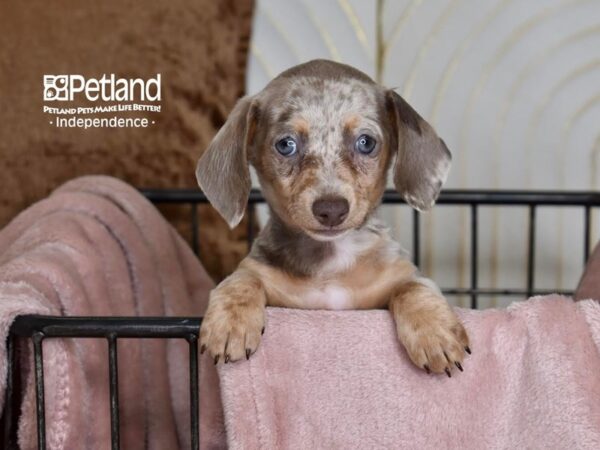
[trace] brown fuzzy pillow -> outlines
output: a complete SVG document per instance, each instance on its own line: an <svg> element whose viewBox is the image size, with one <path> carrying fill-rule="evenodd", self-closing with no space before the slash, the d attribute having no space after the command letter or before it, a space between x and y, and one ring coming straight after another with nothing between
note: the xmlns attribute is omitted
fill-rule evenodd
<svg viewBox="0 0 600 450"><path fill-rule="evenodd" d="M29 0L25 2L3 2L0 6L0 28L2 32L0 51L0 228L25 207L43 197L66 180L85 174L106 174L118 177L138 187L167 188L197 188L194 172L197 160L227 116L239 96L243 95L245 67L252 20L253 0L218 0L163 0L148 2L105 0L94 2ZM49 123L53 117L43 113L43 74L78 74L99 79L104 73L126 78L150 78L161 72L162 84L162 112L143 114L157 123L147 128L59 128ZM218 280L232 270L246 250L244 226L231 233L224 222L207 206L202 208L202 249L208 271ZM180 232L189 237L189 208L171 207L165 210ZM90 106L89 102L79 101L67 106Z"/></svg>

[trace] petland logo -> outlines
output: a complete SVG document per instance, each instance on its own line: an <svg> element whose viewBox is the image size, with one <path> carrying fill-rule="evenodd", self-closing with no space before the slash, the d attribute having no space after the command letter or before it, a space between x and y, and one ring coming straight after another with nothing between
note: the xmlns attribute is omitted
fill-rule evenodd
<svg viewBox="0 0 600 450"><path fill-rule="evenodd" d="M55 115L66 115L72 117L56 117L56 127L80 127L85 128L110 127L147 127L150 122L147 118L114 116L110 118L90 117L77 117L81 115L118 112L160 112L161 105L148 105L135 102L161 102L161 73L152 78L145 80L139 78L133 79L118 78L113 74L103 74L101 78L86 78L81 75L43 75L43 102L71 102L77 100L86 100L90 102L109 102L114 104L79 107L56 107L44 105L43 112ZM115 102L127 102L115 104Z"/></svg>
<svg viewBox="0 0 600 450"><path fill-rule="evenodd" d="M147 80L139 79L117 79L114 73L109 76L105 74L99 79L92 78L86 79L81 75L44 75L44 101L73 101L76 94L83 93L89 101L101 100L106 101L161 101L161 74L157 74L155 78Z"/></svg>

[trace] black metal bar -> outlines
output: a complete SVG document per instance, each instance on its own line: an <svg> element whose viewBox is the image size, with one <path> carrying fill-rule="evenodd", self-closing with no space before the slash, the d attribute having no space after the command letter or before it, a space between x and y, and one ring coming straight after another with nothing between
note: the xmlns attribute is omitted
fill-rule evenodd
<svg viewBox="0 0 600 450"><path fill-rule="evenodd" d="M198 337L195 333L188 336L189 352L189 366L190 388L190 399L191 439L191 446L192 450L199 450L199 393L198 354Z"/></svg>
<svg viewBox="0 0 600 450"><path fill-rule="evenodd" d="M9 334L6 344L7 348L7 360L8 362L4 405L2 429L3 434L2 439L3 448L7 449L16 448L16 441L12 435L16 428L13 423L17 416L13 411L13 403L16 396L15 391L15 379L17 363L16 352L16 337Z"/></svg>
<svg viewBox="0 0 600 450"><path fill-rule="evenodd" d="M154 203L208 203L208 199L202 191L193 189L140 189L139 191L150 201ZM248 203L261 203L265 201L259 189L251 189L249 196Z"/></svg>
<svg viewBox="0 0 600 450"><path fill-rule="evenodd" d="M414 264L418 267L420 263L420 218L419 211L413 209L413 260Z"/></svg>
<svg viewBox="0 0 600 450"><path fill-rule="evenodd" d="M589 205L584 208L584 265L586 264L589 258L590 250L590 234L591 212L591 208Z"/></svg>
<svg viewBox="0 0 600 450"><path fill-rule="evenodd" d="M198 211L198 207L197 203L191 203L191 216L192 238L192 249L195 255L199 257L199 230Z"/></svg>
<svg viewBox="0 0 600 450"><path fill-rule="evenodd" d="M44 334L38 331L33 334L34 359L35 373L36 395L37 432L38 444L38 450L45 450L46 446L45 425L45 405L44 386L43 363L43 345Z"/></svg>
<svg viewBox="0 0 600 450"><path fill-rule="evenodd" d="M476 291L478 283L478 212L477 205L473 204L471 207L471 259L470 263L471 273L471 289L473 290L471 294L471 309L477 309L478 303L478 292Z"/></svg>
<svg viewBox="0 0 600 450"><path fill-rule="evenodd" d="M254 232L255 209L254 204L250 203L252 204L248 204L247 211L247 236L248 250L251 249L254 238L255 230Z"/></svg>
<svg viewBox="0 0 600 450"><path fill-rule="evenodd" d="M531 297L533 295L534 287L535 263L535 245L536 223L536 209L535 205L530 205L529 208L528 239L527 269L527 297Z"/></svg>
<svg viewBox="0 0 600 450"><path fill-rule="evenodd" d="M531 204L542 205L600 206L600 192L586 191L531 191L509 190L444 190L437 200L437 204L444 204L467 205L471 204L486 205L527 205ZM157 203L205 203L209 201L204 193L198 190L175 189L171 190L143 189L139 191L151 201ZM405 203L400 194L393 190L386 190L383 199L383 203ZM248 202L252 204L264 202L264 198L258 189L251 189Z"/></svg>
<svg viewBox="0 0 600 450"><path fill-rule="evenodd" d="M139 338L184 338L191 334L197 333L202 321L202 318L165 317L67 317L32 315L17 317L13 323L10 332L15 335L28 337L33 335L37 332L41 332L44 337L71 337L94 338L108 337L112 334L118 337Z"/></svg>
<svg viewBox="0 0 600 450"><path fill-rule="evenodd" d="M109 354L109 374L110 396L111 431L111 450L119 450L120 446L119 408L118 378L117 340L116 335L112 334L108 336Z"/></svg>
<svg viewBox="0 0 600 450"><path fill-rule="evenodd" d="M574 206L581 205L600 206L600 192L564 191L545 191L489 190L478 191L464 190L448 190L441 193L439 199L435 202L438 204L467 204L490 205L526 205L530 204L543 205L569 205Z"/></svg>
<svg viewBox="0 0 600 450"><path fill-rule="evenodd" d="M525 289L496 289L480 288L476 289L466 288L442 288L441 290L444 295L471 295L476 294L479 296L524 296L528 295L528 291ZM573 294L572 290L559 291L548 289L537 289L532 292L532 295L542 295L559 294L569 296Z"/></svg>

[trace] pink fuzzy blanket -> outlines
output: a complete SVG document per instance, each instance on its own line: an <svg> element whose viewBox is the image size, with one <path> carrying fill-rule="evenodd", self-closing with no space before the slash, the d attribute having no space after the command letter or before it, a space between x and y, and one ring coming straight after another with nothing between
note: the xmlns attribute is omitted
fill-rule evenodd
<svg viewBox="0 0 600 450"><path fill-rule="evenodd" d="M575 303L569 298L549 296L516 303L506 310L458 310L469 332L473 355L466 358L464 374L457 371L451 377L429 375L414 367L397 341L391 317L387 311L339 312L268 309L266 332L257 353L249 360L221 366L219 370L229 448L235 449L315 449L378 448L427 449L431 448L498 449L528 448L533 449L600 449L600 304L590 300Z"/></svg>
<svg viewBox="0 0 600 450"><path fill-rule="evenodd" d="M600 448L600 304L590 301L574 303L570 299L552 296L515 304L507 310L459 311L470 334L473 354L465 360L465 373L455 372L452 378L428 375L412 366L398 342L388 311L308 311L268 308L266 332L258 351L250 360L219 366L222 394L210 358L200 358L201 448L361 448ZM18 314L188 316L202 315L212 283L186 245L150 204L126 184L108 177L85 177L68 183L23 213L0 232L0 409L3 405L6 376L5 338L13 318ZM189 449L189 415L187 343L176 340L131 340L119 342L119 389L121 404L121 444L123 449ZM110 424L106 341L89 339L51 339L44 342L47 436L49 449L109 449ZM23 404L18 426L19 443L24 450L35 448L34 390L30 347L22 348ZM221 399L225 409L225 425L222 418Z"/></svg>
<svg viewBox="0 0 600 450"><path fill-rule="evenodd" d="M6 375L6 337L13 318L19 314L155 316L201 316L213 284L189 248L152 205L133 188L115 179L106 177L84 177L67 183L46 199L27 209L0 232L0 410L4 402ZM119 341L119 388L121 412L121 444L124 449L183 449L190 448L188 358L187 343L177 340L149 340L127 339ZM107 341L100 339L49 339L44 342L47 445L49 449L98 449L110 447L110 427ZM222 419L215 366L201 365L201 436L203 448L224 442ZM21 449L36 449L35 408L33 374L30 365L32 349L23 346L22 364L18 369L23 377L24 398L18 425L18 439Z"/></svg>

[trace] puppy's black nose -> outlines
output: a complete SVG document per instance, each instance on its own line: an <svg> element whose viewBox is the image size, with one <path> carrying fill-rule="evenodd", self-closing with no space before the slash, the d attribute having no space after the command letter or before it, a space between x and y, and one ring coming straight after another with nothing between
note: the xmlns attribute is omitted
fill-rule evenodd
<svg viewBox="0 0 600 450"><path fill-rule="evenodd" d="M339 225L347 218L349 210L349 203L344 197L324 197L315 201L312 206L312 211L315 217L321 224L329 227L333 227Z"/></svg>

